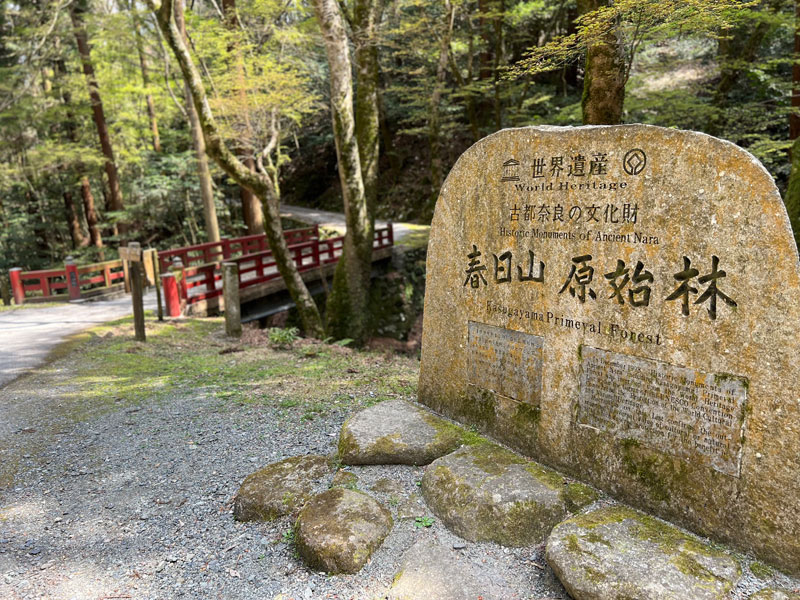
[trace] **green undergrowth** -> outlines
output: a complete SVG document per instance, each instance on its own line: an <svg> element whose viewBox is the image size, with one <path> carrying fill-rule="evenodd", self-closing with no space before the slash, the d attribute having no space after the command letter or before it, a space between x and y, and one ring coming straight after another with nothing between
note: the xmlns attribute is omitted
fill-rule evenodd
<svg viewBox="0 0 800 600"><path fill-rule="evenodd" d="M386 399L416 395L418 362L404 357L388 357L310 340L296 340L279 349L270 344L269 333L248 329L242 340L232 340L224 335L221 319L193 319L159 323L148 314L146 343L134 341L132 319L127 318L92 329L58 353L77 359L70 377L64 380L63 398L77 400L88 408L121 401L136 403L157 402L180 394L211 397L224 402L252 405L270 405L280 409L288 416L308 420L327 413L332 408L346 408L370 405Z"/></svg>

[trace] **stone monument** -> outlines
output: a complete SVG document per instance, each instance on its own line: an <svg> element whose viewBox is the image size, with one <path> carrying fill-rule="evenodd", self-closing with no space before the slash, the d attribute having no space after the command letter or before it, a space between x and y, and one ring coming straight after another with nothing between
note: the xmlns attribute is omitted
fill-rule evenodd
<svg viewBox="0 0 800 600"><path fill-rule="evenodd" d="M609 492L613 496L703 534L746 550L793 573L800 573L800 322L800 264L785 208L770 175L754 157L732 144L703 134L641 125L573 128L533 127L500 131L476 143L459 159L444 184L435 212L429 244L419 399L434 409L475 426L522 452Z"/></svg>

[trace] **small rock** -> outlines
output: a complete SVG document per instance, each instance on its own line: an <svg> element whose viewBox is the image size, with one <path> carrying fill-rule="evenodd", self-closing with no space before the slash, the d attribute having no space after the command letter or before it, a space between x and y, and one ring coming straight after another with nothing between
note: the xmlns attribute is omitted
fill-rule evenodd
<svg viewBox="0 0 800 600"><path fill-rule="evenodd" d="M257 520L262 521L272 520L287 514L296 514L323 478L331 471L326 457L318 455L309 455L289 458L269 465L249 475L242 484L235 498L233 512L235 519L239 521Z"/></svg>
<svg viewBox="0 0 800 600"><path fill-rule="evenodd" d="M456 542L452 545L453 549L458 550L465 549L466 547L466 543L462 542Z"/></svg>
<svg viewBox="0 0 800 600"><path fill-rule="evenodd" d="M338 445L340 459L344 464L357 465L394 464L425 465L459 447L465 433L462 429L422 409L402 400L383 401L358 413L343 424Z"/></svg>
<svg viewBox="0 0 800 600"><path fill-rule="evenodd" d="M563 477L495 444L484 442L471 446L467 446L435 461L426 468L422 481L422 492L429 507L453 532L469 541L490 541L509 546L523 546L541 542L556 524L568 514L566 495L570 488ZM597 497L589 487L573 483L588 491L584 496L587 503Z"/></svg>
<svg viewBox="0 0 800 600"><path fill-rule="evenodd" d="M404 555L401 567L395 577L388 595L388 600L460 600L464 599L503 600L512 597L512 593L507 589L498 573L487 572L487 566L482 564L479 572L460 555L432 540L422 540L414 544Z"/></svg>
<svg viewBox="0 0 800 600"><path fill-rule="evenodd" d="M393 526L390 512L365 493L337 487L312 497L301 511L297 520L295 545L299 553L310 567L330 573L355 573L365 564L374 550L378 548Z"/></svg>
<svg viewBox="0 0 800 600"><path fill-rule="evenodd" d="M593 511L568 520L556 526L547 541L545 557L557 576L574 600L620 600L632 598L639 600L722 600L729 598L729 593L741 576L741 567L730 555L712 548L697 538L684 533L675 527L627 507L615 506Z"/></svg>

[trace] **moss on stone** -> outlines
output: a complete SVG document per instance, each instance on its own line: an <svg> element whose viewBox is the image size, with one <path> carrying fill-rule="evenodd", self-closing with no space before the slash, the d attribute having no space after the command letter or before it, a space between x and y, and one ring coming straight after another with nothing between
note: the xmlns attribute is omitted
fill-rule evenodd
<svg viewBox="0 0 800 600"><path fill-rule="evenodd" d="M565 481L564 477L552 470L543 467L537 463L533 462L527 462L525 466L526 471L539 481L551 489L559 491L563 493Z"/></svg>
<svg viewBox="0 0 800 600"><path fill-rule="evenodd" d="M589 532L582 536L582 538L591 543L604 545L610 548L612 546L610 542L605 538L599 534L593 531Z"/></svg>
<svg viewBox="0 0 800 600"><path fill-rule="evenodd" d="M490 475L499 475L505 472L506 468L513 464L526 464L526 460L510 451L496 444L489 442L473 445L469 454L473 464L485 472Z"/></svg>
<svg viewBox="0 0 800 600"><path fill-rule="evenodd" d="M771 567L759 561L753 561L749 566L751 573L759 579L764 580L772 578L775 574L775 570Z"/></svg>
<svg viewBox="0 0 800 600"><path fill-rule="evenodd" d="M607 579L607 577L602 571L593 568L589 566L581 566L587 579L593 583L599 583Z"/></svg>
<svg viewBox="0 0 800 600"><path fill-rule="evenodd" d="M599 493L587 485L577 482L573 482L563 487L562 494L562 499L568 512L574 513L594 502L599 498Z"/></svg>

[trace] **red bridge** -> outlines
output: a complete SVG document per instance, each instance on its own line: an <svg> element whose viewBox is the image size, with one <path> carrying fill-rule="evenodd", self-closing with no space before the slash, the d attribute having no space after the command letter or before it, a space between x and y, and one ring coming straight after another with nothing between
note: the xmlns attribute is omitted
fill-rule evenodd
<svg viewBox="0 0 800 600"><path fill-rule="evenodd" d="M265 235L253 235L161 251L150 250L145 252L145 271L148 284L155 284L157 275L154 263L158 263L164 294L167 315L194 314L214 314L222 308L221 262L237 262L239 267L240 300L243 306L242 316L245 322L292 306ZM68 258L65 268L25 272L18 268L9 272L15 303L76 300L128 289L127 264L121 260L78 266ZM321 239L317 225L307 228L284 231L284 236L302 278L313 286L312 293L323 290L342 253L344 236ZM392 223L376 229L373 245L373 262L390 257L394 239ZM248 313L246 305L260 300L262 306ZM273 297L265 306L263 298Z"/></svg>

